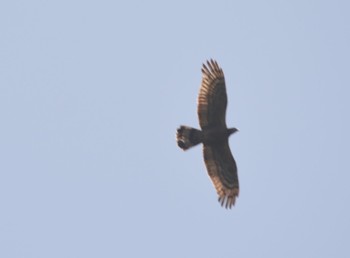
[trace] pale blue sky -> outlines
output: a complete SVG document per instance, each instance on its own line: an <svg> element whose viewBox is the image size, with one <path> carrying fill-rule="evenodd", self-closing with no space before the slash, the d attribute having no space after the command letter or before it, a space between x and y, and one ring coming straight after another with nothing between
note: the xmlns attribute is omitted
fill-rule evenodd
<svg viewBox="0 0 350 258"><path fill-rule="evenodd" d="M350 167L349 163L350 59L350 1L256 1L152 1L35 1L1 1L0 6L0 208L0 257L12 258L113 257L221 258L232 257L290 257L307 258L350 257ZM197 127L196 101L201 78L200 66L208 58L215 58L225 71L228 95L227 125L240 128L240 132L230 138L230 145L238 164L241 192L233 210L221 209L205 168L200 146L185 152L176 147L175 130L181 123Z"/></svg>

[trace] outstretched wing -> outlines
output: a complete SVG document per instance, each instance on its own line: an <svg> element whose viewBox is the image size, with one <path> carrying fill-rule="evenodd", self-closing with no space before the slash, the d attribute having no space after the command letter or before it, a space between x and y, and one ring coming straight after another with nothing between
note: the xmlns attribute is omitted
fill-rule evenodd
<svg viewBox="0 0 350 258"><path fill-rule="evenodd" d="M198 103L197 112L198 114L200 127L203 129L207 128L224 127L226 128L226 124L225 119L227 103L227 97L225 83L224 74L222 70L217 63L217 62L211 59L210 61L207 61L207 66L203 63L202 74L202 81L198 98Z"/></svg>
<svg viewBox="0 0 350 258"><path fill-rule="evenodd" d="M205 145L203 146L204 159L207 169L209 175L216 189L217 193L219 197L218 199L222 206L224 206L224 204L226 208L231 208L235 204L235 200L239 193L239 186L236 163L229 148L228 141L224 143L219 145L210 145L212 146Z"/></svg>

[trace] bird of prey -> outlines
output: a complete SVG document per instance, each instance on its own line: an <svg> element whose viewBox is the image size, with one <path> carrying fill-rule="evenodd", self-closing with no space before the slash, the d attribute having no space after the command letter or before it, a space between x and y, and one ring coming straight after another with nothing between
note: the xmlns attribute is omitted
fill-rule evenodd
<svg viewBox="0 0 350 258"><path fill-rule="evenodd" d="M211 59L207 64L203 64L202 71L202 82L200 88L198 99L198 104L197 111L201 130L186 126L180 126L177 130L177 144L181 149L186 150L198 144L203 143L203 154L205 163L209 176L213 183L218 195L218 201L227 208L231 208L235 203L236 198L239 194L239 184L236 163L229 148L228 137L239 130L235 128L227 128L225 120L227 103L227 98L224 74L217 62Z"/></svg>

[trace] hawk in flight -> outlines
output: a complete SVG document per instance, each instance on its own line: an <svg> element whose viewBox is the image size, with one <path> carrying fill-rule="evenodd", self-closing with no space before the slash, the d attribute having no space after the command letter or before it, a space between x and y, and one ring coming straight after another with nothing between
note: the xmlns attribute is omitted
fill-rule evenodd
<svg viewBox="0 0 350 258"><path fill-rule="evenodd" d="M209 175L213 183L218 195L218 201L227 208L231 208L235 203L236 198L239 194L239 186L236 163L233 157L229 147L228 139L230 135L238 131L236 128L227 128L225 119L227 103L227 98L224 73L215 60L209 60L207 64L203 64L202 71L202 81L199 93L197 111L201 130L196 129L183 125L178 128L176 137L178 146L182 149L186 150L198 144L203 143L203 154L206 167Z"/></svg>

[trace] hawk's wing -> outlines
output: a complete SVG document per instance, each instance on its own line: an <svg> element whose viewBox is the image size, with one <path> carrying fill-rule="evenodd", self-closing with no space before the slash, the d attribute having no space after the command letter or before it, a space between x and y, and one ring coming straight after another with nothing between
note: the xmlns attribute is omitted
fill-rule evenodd
<svg viewBox="0 0 350 258"><path fill-rule="evenodd" d="M224 75L222 69L218 66L217 62L212 60L207 61L207 66L203 63L202 74L202 81L198 98L198 107L197 111L199 119L200 127L203 129L211 127L226 127L225 116L226 114L227 98Z"/></svg>
<svg viewBox="0 0 350 258"><path fill-rule="evenodd" d="M207 168L208 173L215 187L219 197L219 202L227 208L231 208L235 204L235 200L239 193L239 185L236 164L231 152L227 141L222 144L209 146L204 145L203 150L205 163Z"/></svg>

